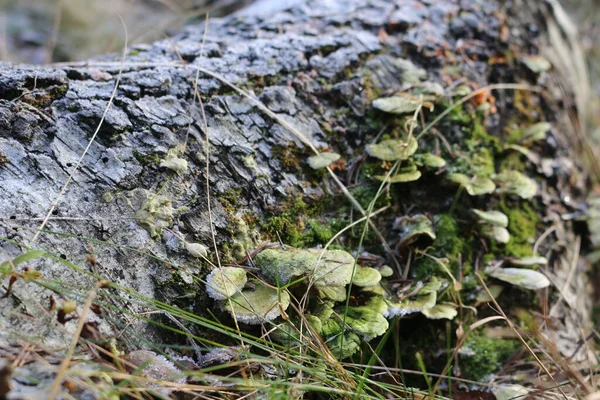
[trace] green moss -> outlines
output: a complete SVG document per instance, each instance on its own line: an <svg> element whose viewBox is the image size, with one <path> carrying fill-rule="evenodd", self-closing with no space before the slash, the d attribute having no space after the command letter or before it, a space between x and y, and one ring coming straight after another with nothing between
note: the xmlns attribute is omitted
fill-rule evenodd
<svg viewBox="0 0 600 400"><path fill-rule="evenodd" d="M278 206L269 209L264 220L255 220L261 231L269 240L278 241L280 237L284 243L291 246L301 248L308 248L326 244L333 236L337 232L346 226L347 221L335 217L335 215L344 215L345 209L339 207L335 210L336 214L321 218L325 210L331 209L327 199L321 199L317 202L312 202L308 204L298 196L292 195Z"/></svg>
<svg viewBox="0 0 600 400"><path fill-rule="evenodd" d="M463 174L468 176L489 177L495 173L495 157L493 152L489 148L480 145L473 140L469 139L464 141L467 146L467 150L456 150L456 156L458 156L449 162L449 172Z"/></svg>
<svg viewBox="0 0 600 400"><path fill-rule="evenodd" d="M157 164L161 161L161 159L157 154L153 153L147 154L145 155L140 153L134 150L133 155L141 166L145 167Z"/></svg>
<svg viewBox="0 0 600 400"><path fill-rule="evenodd" d="M481 147L474 151L471 157L471 163L472 171L477 175L481 177L488 177L495 173L494 157L492 153L489 149L485 147Z"/></svg>
<svg viewBox="0 0 600 400"><path fill-rule="evenodd" d="M508 154L500 161L500 171L507 170L523 171L526 169L527 165L522 154L517 152L512 152Z"/></svg>
<svg viewBox="0 0 600 400"><path fill-rule="evenodd" d="M434 250L431 255L440 258L447 258L449 261L449 268L454 273L458 271L459 267L459 260L463 265L463 274L468 272L469 261L471 258L471 243L469 239L471 236L467 235L462 231L454 217L449 214L442 214L436 217L434 227L436 234L436 238L432 245ZM419 279L429 278L432 275L445 274L439 264L430 258L424 257L418 265L417 274Z"/></svg>
<svg viewBox="0 0 600 400"><path fill-rule="evenodd" d="M346 107L340 107L342 108L335 109L333 113L333 116L336 118L341 118L348 114L351 111L350 108Z"/></svg>
<svg viewBox="0 0 600 400"><path fill-rule="evenodd" d="M261 224L262 231L271 237L271 239L277 239L278 234L284 243L294 247L303 247L303 233L305 229L305 224L306 216L310 210L306 203L300 197L290 196L281 206L276 209L271 210L271 212Z"/></svg>
<svg viewBox="0 0 600 400"><path fill-rule="evenodd" d="M509 204L507 200L503 198L499 205L499 210L503 212L508 216L509 222L508 228L511 238L504 248L505 255L519 257L532 256L533 244L537 234L537 226L539 222L539 218L531 204L527 202L518 202L515 204Z"/></svg>
<svg viewBox="0 0 600 400"><path fill-rule="evenodd" d="M495 339L479 336L470 336L467 340L461 350L460 363L460 367L464 377L472 380L481 381L501 367L502 362L515 352L519 348L520 344L517 340Z"/></svg>
<svg viewBox="0 0 600 400"><path fill-rule="evenodd" d="M473 119L471 113L465 111L462 105L461 105L452 109L448 115L449 121L453 124L457 124L466 126L470 124ZM441 110L444 110L452 106L452 104L446 102L442 104Z"/></svg>
<svg viewBox="0 0 600 400"><path fill-rule="evenodd" d="M502 152L501 142L499 138L488 133L480 116L464 111L461 106L449 113L452 118L458 123L467 125L464 136L460 138L460 146L455 145L455 151L456 157L449 162L449 171L453 173L460 173L470 176L488 177L495 173L496 156Z"/></svg>
<svg viewBox="0 0 600 400"><path fill-rule="evenodd" d="M368 101L372 101L381 96L382 92L380 88L379 88L374 85L369 71L365 70L363 74L362 81L363 94L364 94Z"/></svg>
<svg viewBox="0 0 600 400"><path fill-rule="evenodd" d="M242 194L242 189L229 189L217 197L219 201L224 208L227 213L231 216L237 211L237 203Z"/></svg>
<svg viewBox="0 0 600 400"><path fill-rule="evenodd" d="M308 221L308 231L305 236L305 240L310 242L322 244L326 243L333 237L334 233L331 223L325 224L316 219L312 219Z"/></svg>
<svg viewBox="0 0 600 400"><path fill-rule="evenodd" d="M349 189L350 192L360 204L364 209L367 209L372 201L375 197L379 188L380 182L372 183L369 182L362 185L353 187ZM378 209L382 207L389 206L391 203L391 199L384 193L382 193L375 203L374 210Z"/></svg>
<svg viewBox="0 0 600 400"><path fill-rule="evenodd" d="M515 128L517 129L513 129L508 132L507 142L510 143L517 143L521 140L524 135L524 129L520 128Z"/></svg>
<svg viewBox="0 0 600 400"><path fill-rule="evenodd" d="M450 214L443 214L438 217L435 228L438 237L435 243L435 246L449 256L455 256L462 252L464 248L464 242L460 239L457 222Z"/></svg>
<svg viewBox="0 0 600 400"><path fill-rule="evenodd" d="M68 90L68 85L61 85L57 87L55 87L52 91L52 95L56 98L60 98L64 97Z"/></svg>
<svg viewBox="0 0 600 400"><path fill-rule="evenodd" d="M474 118L472 128L470 132L470 137L474 140L478 141L482 145L483 145L492 150L493 153L498 153L502 151L499 138L488 133L480 117L476 117L478 118Z"/></svg>
<svg viewBox="0 0 600 400"><path fill-rule="evenodd" d="M301 161L305 158L307 158L303 149L298 148L294 142L290 142L286 145L277 145L272 147L272 153L275 158L279 160L281 166L285 171L292 172L298 172L301 168Z"/></svg>

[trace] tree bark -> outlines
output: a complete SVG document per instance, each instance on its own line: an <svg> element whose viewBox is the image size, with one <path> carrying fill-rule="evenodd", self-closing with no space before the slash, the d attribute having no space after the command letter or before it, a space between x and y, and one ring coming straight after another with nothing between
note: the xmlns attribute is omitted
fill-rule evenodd
<svg viewBox="0 0 600 400"><path fill-rule="evenodd" d="M509 126L546 119L554 124L550 140L537 151L542 160L557 160L544 171L539 165L527 169L540 183L540 193L534 201L540 220L536 238L554 225L556 230L540 245L541 254L553 253L553 266L548 273L559 281L569 274L557 260L571 260L578 269L586 269L572 245L579 241L572 225L559 219L585 197L585 171L572 150L562 117L569 111L546 90L548 74L533 74L522 62L524 56L539 53L543 30L534 11L522 6L518 15L509 3L462 1L312 0L261 9L262 1L233 16L209 21L208 27L192 25L170 39L127 49L122 65L119 55L107 55L87 62L41 66L0 64L0 223L2 259L9 259L31 248L42 249L56 258L42 258L25 265L40 271L49 288L18 279L0 305L0 344L10 343L18 334L32 336L47 347L63 347L71 337L61 330L51 329L55 314L47 311L54 281L82 296L96 287L97 279L60 262L64 260L143 295L184 306L181 297L204 288L193 280L210 266L185 250L184 240L205 245L213 262L217 263L213 237L222 262L238 261L263 240L277 240L277 233L289 240L291 225L266 226L274 215L287 212L296 198L307 205L292 218L299 235L307 234L309 220L336 216L335 208L347 207L346 222L361 217L329 175L310 169L305 160L314 153L307 145L340 153L346 164L336 163L335 174L346 186L376 184L364 176L356 180L366 146L382 134L396 135L404 129L402 121L371 108L373 99L410 88L415 82L401 59L427 71L423 81L439 83L447 89L443 97L450 103L449 91L463 82L475 88L495 83L526 82L543 91L494 91L492 98L479 99L493 108L484 120L487 132L505 142ZM394 247L397 235L391 228L393 217L414 211L436 214L449 211L457 188L445 184L440 173L395 189L389 210L376 219L387 245ZM111 321L92 315L104 335L112 335L119 323L130 323L140 329L140 338L153 340L155 333L142 322L115 315ZM567 299L582 302L572 321L565 310L557 323L589 327L589 300L575 296ZM303 140L238 92L229 83L244 89L304 136ZM446 119L437 129L456 149L463 144L464 134ZM177 172L164 166L170 150L180 148L189 168ZM566 294L588 289L584 273L576 273ZM494 196L465 200L472 207L492 207L500 201ZM151 225L144 225L150 201L169 216L152 215ZM367 250L392 260L377 237ZM131 313L149 312L129 297ZM195 101L195 86L205 111ZM202 295L186 306L197 307ZM207 180L210 188L210 210L207 201ZM52 208L42 231L37 231ZM8 277L1 290L8 293ZM330 204L316 212L317 204ZM126 293L117 302L128 302ZM435 115L424 112L429 122ZM435 144L433 133L426 139ZM210 157L205 159L207 141Z"/></svg>

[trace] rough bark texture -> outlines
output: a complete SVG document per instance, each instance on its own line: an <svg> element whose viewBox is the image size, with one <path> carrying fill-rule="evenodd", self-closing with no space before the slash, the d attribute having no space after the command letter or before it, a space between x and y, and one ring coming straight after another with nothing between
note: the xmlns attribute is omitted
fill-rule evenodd
<svg viewBox="0 0 600 400"><path fill-rule="evenodd" d="M33 246L145 295L171 302L189 290L203 290L191 278L203 271L202 264L185 251L181 237L210 246L210 258L214 259L210 225L215 224L217 245L227 259L237 259L258 242L262 223L292 197L311 203L333 194L337 203L346 203L331 180L305 166L311 151L296 137L220 80L200 72L197 86L206 113L208 132L203 132L201 112L194 100L195 65L205 68L254 93L260 101L303 133L316 148L338 151L348 163L346 171L337 172L346 185L354 184L353 163L384 127L400 128L400 124L371 108L373 98L408 87L397 58L407 59L427 70L429 80L449 86L456 75L482 86L491 83L538 79L518 62L492 60L499 55L536 53L538 26L525 15L506 17L506 7L491 1L463 1L313 0L264 10L257 6L231 17L210 21L202 58L203 26L192 26L168 40L128 49L118 88L98 133L78 169L74 168L101 120L118 76L120 61L116 54L85 63L39 67L0 64L0 235L27 246L70 174L74 175L45 228ZM7 298L0 300L0 344L26 335L49 347L64 345L70 336L53 327L55 316L46 311L50 291L19 278ZM552 142L543 149L542 157L557 160L536 202L545 221L536 230L539 236L568 206L563 197L582 198L584 186L560 129L554 129ZM440 192L434 177L427 189L419 188L419 181L405 186L394 211L399 216L412 206L433 214L450 207L456 188ZM145 202L159 194L172 203L173 217L166 219L169 227L155 237L135 217ZM93 288L96 280L46 258L32 265L47 279L74 285L80 293ZM506 124L517 112L513 94L501 92L496 99L497 112L487 118L488 132L501 138ZM170 149L184 144L188 170L178 174L160 165ZM555 248L563 257L574 239L569 225L543 249ZM207 206L204 141L207 133L210 147L211 220ZM557 109L542 96L531 95L533 113L540 109L550 120ZM2 259L19 255L24 250L9 241L1 241ZM585 275L577 273L568 294L585 287ZM462 139L448 124L442 133L453 143ZM114 328L103 319L99 328L108 336ZM85 261L92 245L97 264ZM583 316L591 305L581 298ZM132 313L146 311L131 303ZM483 199L473 206L498 201ZM114 246L79 238L93 238ZM391 231L391 219L383 230ZM150 330L141 335L153 339Z"/></svg>

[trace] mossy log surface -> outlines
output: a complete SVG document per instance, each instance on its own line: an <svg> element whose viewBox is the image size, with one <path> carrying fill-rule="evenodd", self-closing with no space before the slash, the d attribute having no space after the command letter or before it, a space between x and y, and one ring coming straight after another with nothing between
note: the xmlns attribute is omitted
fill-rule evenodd
<svg viewBox="0 0 600 400"><path fill-rule="evenodd" d="M361 216L326 172L310 169L306 159L315 153L301 140L226 83L224 79L246 90L304 136L315 148L342 155L331 167L365 209L381 183L372 177L384 174L391 165L366 155L366 145L405 135L405 119L372 108L372 100L432 82L445 89L432 110L422 111L427 123L458 99L450 93L464 84L473 90L494 83L525 83L541 91L495 91L477 96L452 112L418 143L421 152L438 154L448 162L448 168L426 172L417 181L393 184L375 206L391 206L373 219L403 269L409 258L392 221L398 217L423 213L435 222L434 256L448 258L450 271L468 288L478 286L472 274L494 258L532 256L535 240L554 226L535 250L551 260L546 272L557 282L571 285L562 289L566 300L555 308L556 330L566 332L562 352L576 348L578 326L587 327L590 308L584 262L578 258L577 236L571 223L560 220L586 197L586 174L571 148L563 118L567 111L554 94L547 74L531 71L522 58L540 52L543 27L532 8L516 13L510 2L456 1L312 0L261 9L260 2L230 17L210 21L204 41L204 26L191 26L169 39L127 49L116 93L108 108L122 62L118 55L107 55L87 62L41 66L0 64L0 228L2 261L24 252L19 244L40 249L144 295L200 312L213 304L195 278L209 273L209 266L187 249L184 241L206 245L210 260L216 260L210 224L222 262L239 261L262 242L279 240L296 247L324 245L335 232ZM0 302L0 347L24 335L50 348L65 346L71 336L53 327L55 316L46 310L52 291L19 279ZM518 170L536 182L537 193L531 200L500 193L472 196L459 192L448 173L489 176L506 170ZM96 280L47 258L30 263L48 283L61 282L84 292L95 287ZM499 210L508 216L511 241L503 245L484 239L468 210ZM543 120L552 125L544 141L526 144L526 154L504 150L507 144L523 143L523 130ZM414 263L406 278L426 280L430 273L447 279L436 263L425 257ZM138 334L130 339L134 348L140 340L163 340L157 330L136 319L127 326ZM379 238L369 232L363 249L393 264ZM335 243L337 247L355 252L362 228L355 228ZM33 236L71 174L72 178L34 244ZM103 335L112 336L116 326L93 314ZM207 131L194 95L195 82L206 114ZM79 165L79 160L99 125L97 135ZM206 181L210 186L210 218L207 204ZM519 295L518 299L532 303L534 295ZM132 313L148 311L131 304ZM8 277L0 291L8 292ZM218 74L220 79L195 67ZM111 322L125 318L115 314Z"/></svg>

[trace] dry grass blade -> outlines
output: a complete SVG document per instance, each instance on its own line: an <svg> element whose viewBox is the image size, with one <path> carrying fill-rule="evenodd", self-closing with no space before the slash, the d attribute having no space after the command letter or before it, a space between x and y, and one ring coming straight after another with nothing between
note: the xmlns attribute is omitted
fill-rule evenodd
<svg viewBox="0 0 600 400"><path fill-rule="evenodd" d="M569 399L565 393L557 382L556 382L554 377L547 368L520 333L511 320L507 317L505 313L489 290L482 277L479 272L476 272L476 276L479 282L486 292L490 298L496 309L502 316L510 328L529 353L534 359L538 365L557 387L561 394L565 399Z"/></svg>
<svg viewBox="0 0 600 400"><path fill-rule="evenodd" d="M73 336L70 346L61 363L57 372L55 379L48 395L48 400L54 400L59 393L61 386L74 353L82 331L85 324L87 315L90 310L93 300L96 294L95 290L92 290L89 294L85 302L80 316L79 317L78 324Z"/></svg>

